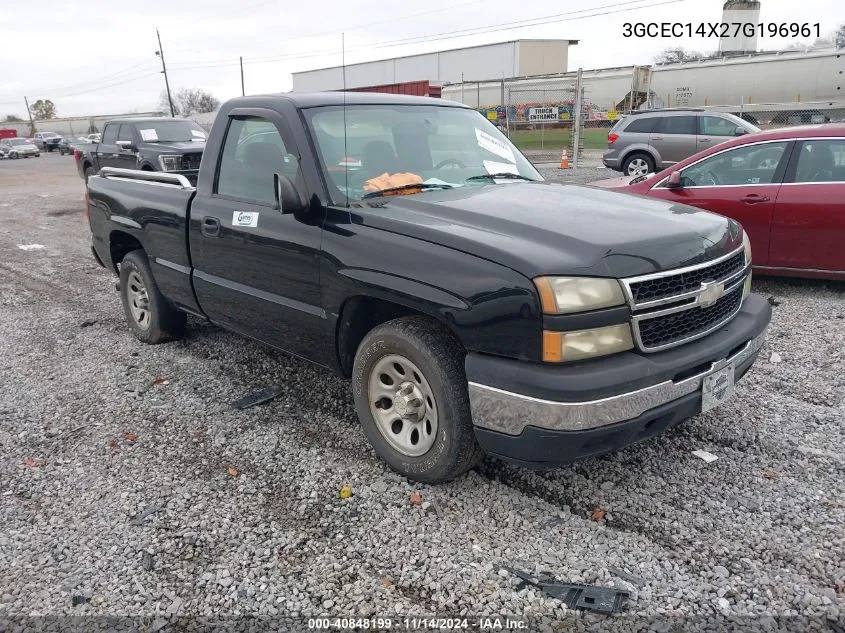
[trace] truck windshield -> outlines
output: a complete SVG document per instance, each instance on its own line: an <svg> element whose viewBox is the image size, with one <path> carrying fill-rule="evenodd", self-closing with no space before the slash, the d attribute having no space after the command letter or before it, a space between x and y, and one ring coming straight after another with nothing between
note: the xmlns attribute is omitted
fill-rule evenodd
<svg viewBox="0 0 845 633"><path fill-rule="evenodd" d="M470 109L441 106L391 105L349 105L344 116L344 107L331 106L313 108L305 112L328 182L335 187L338 201L346 196L356 200L388 193L415 194L445 188L479 186L542 180L541 176L505 135L479 113ZM344 119L347 134L344 140Z"/></svg>
<svg viewBox="0 0 845 633"><path fill-rule="evenodd" d="M206 133L200 126L192 121L176 120L174 121L144 121L136 124L140 137L143 142L206 142Z"/></svg>

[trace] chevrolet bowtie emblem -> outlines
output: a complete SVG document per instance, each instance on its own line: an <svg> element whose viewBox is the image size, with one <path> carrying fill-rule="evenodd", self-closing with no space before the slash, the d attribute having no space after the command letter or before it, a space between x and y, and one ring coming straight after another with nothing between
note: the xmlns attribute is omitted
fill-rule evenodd
<svg viewBox="0 0 845 633"><path fill-rule="evenodd" d="M702 282L698 300L699 305L703 308L709 307L715 304L724 294L724 283L718 282Z"/></svg>

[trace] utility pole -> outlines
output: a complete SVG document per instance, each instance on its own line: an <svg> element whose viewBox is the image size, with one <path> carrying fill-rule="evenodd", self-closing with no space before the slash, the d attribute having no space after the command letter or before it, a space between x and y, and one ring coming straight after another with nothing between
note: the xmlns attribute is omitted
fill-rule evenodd
<svg viewBox="0 0 845 633"><path fill-rule="evenodd" d="M164 75L171 117L175 117L174 109L170 91L165 62L163 51L161 44L160 35L158 29L156 28L159 50L156 51L156 55L160 56L163 68L162 72Z"/></svg>
<svg viewBox="0 0 845 633"><path fill-rule="evenodd" d="M244 78L243 63L243 58L242 56L238 59L240 59L240 70L241 76L242 92L242 96L245 96Z"/></svg>
<svg viewBox="0 0 845 633"><path fill-rule="evenodd" d="M35 134L35 127L32 116L31 110L30 110L27 97L25 95L25 100L26 108L29 118L31 127L30 131L32 136Z"/></svg>

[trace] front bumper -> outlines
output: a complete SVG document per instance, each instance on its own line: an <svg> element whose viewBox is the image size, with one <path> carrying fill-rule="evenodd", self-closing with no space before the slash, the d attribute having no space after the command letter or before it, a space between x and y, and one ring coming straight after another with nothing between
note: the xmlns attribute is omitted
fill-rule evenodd
<svg viewBox="0 0 845 633"><path fill-rule="evenodd" d="M655 354L623 353L597 360L558 366L534 364L474 354L468 355L466 363L471 408L477 439L485 450L502 458L528 465L555 465L614 450L654 435L700 412L702 384L705 376L730 364L734 366L734 377L737 382L752 365L762 347L772 312L768 302L757 295L750 295L736 317L717 331L697 341Z"/></svg>

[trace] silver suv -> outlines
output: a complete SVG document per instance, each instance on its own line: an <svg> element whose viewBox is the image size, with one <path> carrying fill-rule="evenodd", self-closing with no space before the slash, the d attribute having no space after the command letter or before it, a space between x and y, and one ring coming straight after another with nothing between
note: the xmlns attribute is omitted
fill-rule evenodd
<svg viewBox="0 0 845 633"><path fill-rule="evenodd" d="M664 169L702 150L725 141L732 137L759 132L760 129L732 114L699 110L674 109L662 110L635 111L621 119L608 133L608 149L603 155L604 166L632 176L643 175Z"/></svg>

